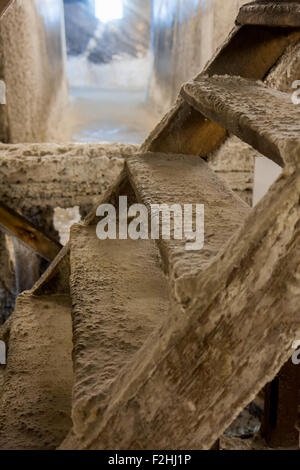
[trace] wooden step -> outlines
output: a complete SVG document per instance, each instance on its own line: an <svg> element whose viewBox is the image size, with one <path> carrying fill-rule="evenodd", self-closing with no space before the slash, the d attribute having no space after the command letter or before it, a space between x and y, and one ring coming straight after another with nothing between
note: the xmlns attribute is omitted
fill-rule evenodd
<svg viewBox="0 0 300 470"><path fill-rule="evenodd" d="M242 6L237 17L236 23L239 25L259 25L273 27L300 27L300 4L295 1L280 1L274 2L265 0L267 1L255 2Z"/></svg>
<svg viewBox="0 0 300 470"><path fill-rule="evenodd" d="M69 257L70 253L70 241L59 251L59 253L31 290L32 295L47 295L55 293L66 294L70 294L70 287L69 283L70 273L70 261ZM95 206L94 204L91 211L84 220L85 225L96 224L99 219L96 216L96 212L98 205L112 202L117 199L117 195L124 184L126 177L125 170L123 167L123 170L104 193Z"/></svg>
<svg viewBox="0 0 300 470"><path fill-rule="evenodd" d="M183 204L204 204L205 217L204 240L204 248L199 251L186 251L186 244L187 240L184 236L182 240L166 240L161 239L157 241L167 270L171 278L175 279L188 273L201 271L206 268L224 245L244 221L250 210L249 206L231 191L227 186L208 166L200 157L187 155L148 153L130 157L127 161L129 178L138 200L151 209L151 204L179 204L183 210Z"/></svg>
<svg viewBox="0 0 300 470"><path fill-rule="evenodd" d="M5 367L1 366L0 383L0 450L54 450L66 436L71 426L71 398L73 377L72 364L72 337L71 302L68 296L58 295L35 297L28 293L24 293L18 298L15 310L8 322L9 333L3 335L8 350L7 363ZM0 331L0 338L2 339L1 330L5 333L6 323Z"/></svg>
<svg viewBox="0 0 300 470"><path fill-rule="evenodd" d="M53 261L54 259L62 248L62 245L49 237L31 223L24 217L2 203L0 203L0 228L19 239L23 243L42 257L49 261Z"/></svg>
<svg viewBox="0 0 300 470"><path fill-rule="evenodd" d="M73 416L74 434L81 435L84 442L84 435L91 416L99 415L107 397L106 390L111 382L166 316L168 305L168 291L167 282L160 266L159 254L154 242L146 240L108 240L102 241L97 238L95 225L88 226L76 225L71 229L70 245L71 277L70 281L73 307L74 363L75 381L73 395ZM66 446L71 447L70 441Z"/></svg>
<svg viewBox="0 0 300 470"><path fill-rule="evenodd" d="M203 77L198 80L185 84L182 89L181 93L185 100L208 118L218 123L232 133L254 147L254 148L280 165L299 163L300 140L300 107L293 104L290 95L269 88L258 82L239 77L219 76Z"/></svg>

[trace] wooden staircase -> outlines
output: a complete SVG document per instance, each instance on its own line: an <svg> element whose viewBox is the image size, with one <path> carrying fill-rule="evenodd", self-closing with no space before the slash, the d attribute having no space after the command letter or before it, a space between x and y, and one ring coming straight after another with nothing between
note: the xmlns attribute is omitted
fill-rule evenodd
<svg viewBox="0 0 300 470"><path fill-rule="evenodd" d="M205 204L205 247L197 253L184 250L185 240L137 240L99 241L96 237L97 218L94 210L82 225L73 226L69 245L64 248L26 299L34 305L39 297L61 295L71 298L73 325L73 359L74 381L72 403L72 428L64 441L56 442L61 449L210 449L238 414L278 373L292 355L292 342L300 336L300 108L293 104L289 95L267 88L262 81L286 49L300 40L299 5L295 2L259 2L242 8L237 20L239 24L202 74L183 86L176 104L143 144L138 154L128 158L120 177L99 202L117 204L119 195L126 195L130 202L141 202L148 207L152 204ZM203 159L226 140L229 131L283 167L282 174L255 208L251 209L211 170ZM296 427L299 401L286 399L274 405L272 420L265 424L269 445L275 432L277 446L294 447L298 438ZM6 370L2 371L4 387L8 387L18 350L10 345ZM6 395L3 391L0 403L0 418L18 422L19 408L6 410ZM21 435L31 429L35 416L34 406L29 416L23 417ZM14 387L16 394L25 393L30 403L30 380ZM281 412L277 425L273 415L284 406L290 407L286 420ZM24 448L24 439L16 438L15 447ZM12 330L18 317L18 309L10 320ZM279 421L286 433L278 438ZM36 446L45 448L46 444L36 440ZM58 404L54 399L53 407L59 415ZM296 378L291 384L300 389Z"/></svg>

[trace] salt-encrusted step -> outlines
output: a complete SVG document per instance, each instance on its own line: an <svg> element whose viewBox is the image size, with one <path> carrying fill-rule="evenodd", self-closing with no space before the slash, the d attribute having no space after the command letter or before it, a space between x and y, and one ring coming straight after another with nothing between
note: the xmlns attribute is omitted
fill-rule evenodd
<svg viewBox="0 0 300 470"><path fill-rule="evenodd" d="M71 397L73 377L72 366L72 330L70 297L62 295L58 295L35 297L25 292L18 298L15 310L9 321L9 333L3 335L8 347L7 366L1 366L0 413L0 450L7 450L17 449L22 450L48 450L55 449L65 437L71 426Z"/></svg>
<svg viewBox="0 0 300 470"><path fill-rule="evenodd" d="M258 26L250 27L236 27L229 35L225 42L205 68L204 72L210 76L219 74L264 80L276 64L277 73L281 74L281 68L280 59L287 50L298 42L300 37L300 28L274 28ZM141 147L143 152L149 151L175 153L195 154L205 156L212 152L221 145L225 137L219 125L207 121L180 97L174 106L163 118L154 129ZM292 48L287 56L292 56ZM199 80L203 72L195 78Z"/></svg>
<svg viewBox="0 0 300 470"><path fill-rule="evenodd" d="M259 25L277 27L300 27L300 4L295 1L280 1L274 2L265 0L265 1L249 3L241 7L237 18L236 23L240 25Z"/></svg>
<svg viewBox="0 0 300 470"><path fill-rule="evenodd" d="M71 274L71 289L73 308L73 334L74 350L73 354L75 378L73 397L73 434L84 435L90 417L99 414L105 402L107 387L120 371L149 337L153 331L165 318L168 305L168 292L167 283L160 266L159 254L154 242L147 240L99 240L96 235L96 225L87 226L75 225L71 231L70 246Z"/></svg>
<svg viewBox="0 0 300 470"><path fill-rule="evenodd" d="M183 85L181 93L187 102L210 119L218 123L243 140L254 147L258 151L281 165L298 162L300 149L300 107L294 104L290 95L269 88L259 82L238 77L220 76L206 77Z"/></svg>
<svg viewBox="0 0 300 470"><path fill-rule="evenodd" d="M300 327L299 305L300 299L299 201L300 181L300 171L285 171L254 209L241 229L236 233L222 252L211 264L206 271L195 277L178 279L178 287L187 301L182 305L172 302L170 312L155 341L151 338L134 357L131 366L122 371L111 388L109 404L100 416L96 415L91 425L92 433L86 433L87 448L99 450L110 449L128 450L147 449L209 449L241 411L276 374L290 358L293 352L291 346Z"/></svg>
<svg viewBox="0 0 300 470"><path fill-rule="evenodd" d="M139 201L143 203L151 210L151 204L179 204L183 213L185 204L193 204L193 221L195 225L195 204L204 205L204 247L195 251L187 251L186 246L187 240L183 233L183 240L174 240L173 236L168 240L159 239L158 243L166 266L171 276L175 279L183 275L205 269L232 235L242 224L250 209L248 205L232 192L229 188L208 166L205 161L196 156L171 154L148 153L130 157L127 161L128 172L130 180Z"/></svg>

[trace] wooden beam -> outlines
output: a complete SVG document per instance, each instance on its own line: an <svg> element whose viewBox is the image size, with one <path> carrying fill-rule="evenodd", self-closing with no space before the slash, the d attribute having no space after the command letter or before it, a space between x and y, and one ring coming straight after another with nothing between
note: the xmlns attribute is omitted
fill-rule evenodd
<svg viewBox="0 0 300 470"><path fill-rule="evenodd" d="M6 232L22 241L26 245L32 249L42 257L51 262L55 258L62 248L60 244L43 233L21 215L1 203L0 206L0 225Z"/></svg>

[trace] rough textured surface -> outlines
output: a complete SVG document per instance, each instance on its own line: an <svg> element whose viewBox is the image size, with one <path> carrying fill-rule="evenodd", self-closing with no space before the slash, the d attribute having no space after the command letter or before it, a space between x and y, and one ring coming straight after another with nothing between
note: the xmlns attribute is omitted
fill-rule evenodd
<svg viewBox="0 0 300 470"><path fill-rule="evenodd" d="M299 201L300 187L300 173L286 170L267 195L254 209L240 232L236 234L220 255L207 270L196 278L178 279L177 298L181 305L174 300L171 310L172 314L156 334L157 342L149 340L113 384L110 391L110 397L100 419L94 420L93 435L86 435L90 440L90 449L209 449L238 414L273 377L292 354L291 344L300 330L299 303L300 299Z"/></svg>
<svg viewBox="0 0 300 470"><path fill-rule="evenodd" d="M159 325L165 317L168 303L168 294L167 283L160 268L158 254L153 243L149 241L115 240L100 241L96 235L96 227L75 225L71 232L71 289L73 308L73 335L74 349L73 353L75 380L73 394L73 408L72 413L74 434L81 439L81 447L84 446L85 433L90 423L100 412L110 384L123 367L150 336L155 326ZM65 447L70 447L68 440Z"/></svg>
<svg viewBox="0 0 300 470"><path fill-rule="evenodd" d="M263 1L254 2L244 5L240 10L237 19L237 24L262 25L270 26L274 27L278 26L283 27L293 27L300 26L300 4L295 1L280 1L274 2L265 0Z"/></svg>
<svg viewBox="0 0 300 470"><path fill-rule="evenodd" d="M67 46L67 54L73 56L84 54L90 62L98 64L108 63L123 55L137 57L145 54L149 50L150 40L151 0L123 0L123 18L113 23L113 28L111 22L105 23L100 21L95 17L93 9L83 2L65 2L65 15Z"/></svg>
<svg viewBox="0 0 300 470"><path fill-rule="evenodd" d="M0 341L4 341L6 345L6 353L7 353L9 342L10 331L11 323L11 319L8 319L3 326L0 326ZM3 366L0 366L0 395L1 397L1 392L3 389L5 378L5 366L1 365Z"/></svg>
<svg viewBox="0 0 300 470"><path fill-rule="evenodd" d="M162 256L170 275L175 279L186 273L205 269L232 235L240 226L249 212L248 206L230 190L223 181L219 179L202 159L196 156L191 156L152 153L130 157L127 161L130 181L136 193L138 200L142 202L150 209L150 204L204 204L205 214L205 242L204 249L197 251L189 251L185 249L186 239L178 240L158 240Z"/></svg>
<svg viewBox="0 0 300 470"><path fill-rule="evenodd" d="M212 169L218 172L218 176L222 177L236 193L250 205L252 205L252 198L254 163L255 157L259 158L262 155L236 137L230 137L222 146L209 156L208 162ZM291 92L293 82L299 78L300 74L300 41L295 44L289 46L268 74L265 80L265 84L270 87L287 93Z"/></svg>
<svg viewBox="0 0 300 470"><path fill-rule="evenodd" d="M65 130L62 125L63 112L68 100L68 90L65 69L65 58L63 14L62 0L54 0L46 2L42 0L15 0L1 19L0 26L0 78L6 82L7 104L3 109L0 124L0 140L6 142L38 142L56 140L66 140Z"/></svg>
<svg viewBox="0 0 300 470"><path fill-rule="evenodd" d="M15 301L16 293L15 279L14 272L7 245L6 240L4 233L0 232L0 326L8 317L12 310Z"/></svg>
<svg viewBox="0 0 300 470"><path fill-rule="evenodd" d="M67 296L33 297L27 293L19 296L15 311L9 321L10 325L7 365L1 373L3 382L0 392L0 449L7 449L42 450L55 449L65 437L71 426L71 393L73 376L71 355L72 347L72 333L70 300Z"/></svg>
<svg viewBox="0 0 300 470"><path fill-rule="evenodd" d="M99 198L121 171L124 165L124 158L137 150L135 145L109 144L29 144L25 145L0 145L0 200L15 209L30 209L34 206L67 208L77 205L90 208Z"/></svg>
<svg viewBox="0 0 300 470"><path fill-rule="evenodd" d="M203 77L196 82L191 82L184 85L181 93L188 102L208 118L214 120L271 159L282 166L289 163L298 164L300 146L299 131L300 109L292 103L290 95L269 88L261 83L251 80L247 80L239 77L219 76Z"/></svg>
<svg viewBox="0 0 300 470"><path fill-rule="evenodd" d="M0 17L2 17L2 16L6 11L8 7L9 7L13 0L2 0L0 7Z"/></svg>

